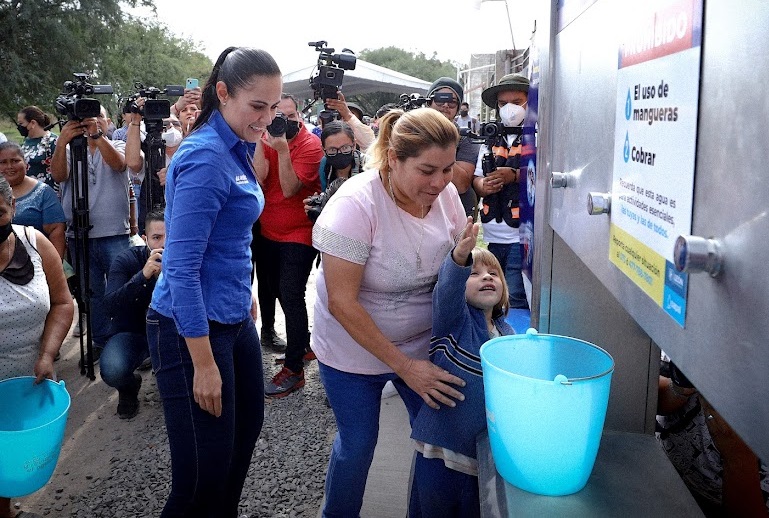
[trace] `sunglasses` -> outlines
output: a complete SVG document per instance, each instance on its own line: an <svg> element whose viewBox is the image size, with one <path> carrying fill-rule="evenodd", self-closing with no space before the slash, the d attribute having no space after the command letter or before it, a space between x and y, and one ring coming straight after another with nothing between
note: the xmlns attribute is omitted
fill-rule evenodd
<svg viewBox="0 0 769 518"><path fill-rule="evenodd" d="M459 102L453 94L449 92L440 92L434 94L430 99L431 104L440 105L446 105L452 108L456 108L459 104Z"/></svg>

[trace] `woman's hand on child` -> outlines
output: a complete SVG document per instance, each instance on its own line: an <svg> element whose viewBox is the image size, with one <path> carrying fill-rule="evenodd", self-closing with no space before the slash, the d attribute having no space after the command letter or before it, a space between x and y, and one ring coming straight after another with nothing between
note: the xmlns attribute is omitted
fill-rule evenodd
<svg viewBox="0 0 769 518"><path fill-rule="evenodd" d="M401 379L419 395L430 408L440 409L439 402L453 408L457 405L454 400L463 401L465 396L449 384L465 387L465 382L460 378L453 375L427 360L417 360L409 358L408 362L397 373Z"/></svg>
<svg viewBox="0 0 769 518"><path fill-rule="evenodd" d="M466 225L461 235L459 240L452 253L452 257L455 263L461 266L466 266L471 253L476 244L479 229L479 225L473 223L472 217L468 217L467 220Z"/></svg>

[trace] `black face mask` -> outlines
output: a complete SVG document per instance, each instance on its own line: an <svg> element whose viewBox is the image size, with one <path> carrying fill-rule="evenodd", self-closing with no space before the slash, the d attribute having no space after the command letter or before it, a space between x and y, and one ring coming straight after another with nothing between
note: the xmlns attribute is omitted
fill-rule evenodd
<svg viewBox="0 0 769 518"><path fill-rule="evenodd" d="M12 224L10 220L6 225L0 226L0 244L4 243L8 238L12 232Z"/></svg>
<svg viewBox="0 0 769 518"><path fill-rule="evenodd" d="M352 165L354 157L353 156L353 150L348 153L343 153L339 152L333 156L326 156L327 162L330 165L335 169L339 170L343 170Z"/></svg>
<svg viewBox="0 0 769 518"><path fill-rule="evenodd" d="M4 270L0 272L0 276L12 283L18 285L26 285L34 278L34 266L26 249L21 241L17 236L15 250L11 260ZM7 234L0 242L4 242L8 238ZM4 231L4 227L0 227L1 230Z"/></svg>
<svg viewBox="0 0 769 518"><path fill-rule="evenodd" d="M286 131L285 136L288 141L295 137L298 133L300 128L298 121L288 120L286 124Z"/></svg>
<svg viewBox="0 0 769 518"><path fill-rule="evenodd" d="M21 136L25 138L28 136L29 132L28 128L17 123L16 125L19 132Z"/></svg>
<svg viewBox="0 0 769 518"><path fill-rule="evenodd" d="M467 116L469 112L466 110L460 110L460 115L463 117Z"/></svg>

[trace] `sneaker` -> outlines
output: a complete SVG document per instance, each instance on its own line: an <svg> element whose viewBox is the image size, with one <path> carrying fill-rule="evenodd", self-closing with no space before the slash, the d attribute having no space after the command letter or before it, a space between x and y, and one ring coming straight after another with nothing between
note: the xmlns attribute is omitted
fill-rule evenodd
<svg viewBox="0 0 769 518"><path fill-rule="evenodd" d="M95 345L93 345L93 362L96 366L99 362L100 356L103 348ZM78 367L81 368L82 366L82 362L80 359L78 362Z"/></svg>
<svg viewBox="0 0 769 518"><path fill-rule="evenodd" d="M83 336L87 333L87 321L85 316L82 321L82 326L80 321L76 318L75 325L72 332L72 336L77 338Z"/></svg>
<svg viewBox="0 0 769 518"><path fill-rule="evenodd" d="M317 359L317 358L313 350L308 350L303 356L303 360L305 363L310 362ZM274 360L274 364L281 365L285 363L285 353L277 355Z"/></svg>
<svg viewBox="0 0 769 518"><path fill-rule="evenodd" d="M119 401L117 409L117 414L120 419L131 419L137 415L139 407L138 395L142 383L142 379L140 375L134 372L135 385L134 388L119 391Z"/></svg>
<svg viewBox="0 0 769 518"><path fill-rule="evenodd" d="M265 386L265 396L269 398L282 398L299 389L305 385L305 379L303 370L297 373L292 371L284 366L272 379L270 383Z"/></svg>
<svg viewBox="0 0 769 518"><path fill-rule="evenodd" d="M285 341L277 335L274 329L267 330L263 328L260 334L260 340L261 346L265 348L269 348L277 352L284 353L287 345Z"/></svg>

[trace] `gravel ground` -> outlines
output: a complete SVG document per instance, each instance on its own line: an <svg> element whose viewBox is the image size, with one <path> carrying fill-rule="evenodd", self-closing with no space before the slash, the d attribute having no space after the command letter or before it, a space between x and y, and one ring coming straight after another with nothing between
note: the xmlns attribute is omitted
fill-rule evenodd
<svg viewBox="0 0 769 518"><path fill-rule="evenodd" d="M141 408L136 418L123 422L116 416L117 394L103 383L98 374L93 382L80 375L77 366L79 347L77 339L69 338L62 347L62 358L57 364L60 378L65 380L73 400L61 456L51 482L35 494L20 500L22 509L53 517L71 516L81 518L158 516L170 490L170 457L159 395L152 372L142 372L144 382L140 393ZM325 405L323 388L318 378L317 361L305 366L306 385L303 389L282 399L266 401L264 425L253 458L242 496L240 511L242 516L284 518L315 517L322 501L325 472L336 427L331 410ZM275 354L263 349L265 377L269 378L280 369L274 363ZM308 308L312 307L314 292L314 271L307 289ZM278 309L276 331L285 338L282 312Z"/></svg>

